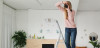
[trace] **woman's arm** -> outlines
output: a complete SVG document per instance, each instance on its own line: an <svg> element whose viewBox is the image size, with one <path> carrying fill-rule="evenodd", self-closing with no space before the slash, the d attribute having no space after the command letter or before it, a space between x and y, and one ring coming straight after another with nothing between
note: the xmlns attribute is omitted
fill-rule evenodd
<svg viewBox="0 0 100 48"><path fill-rule="evenodd" d="M64 4L62 0L61 2L57 2L56 5L56 7L60 10L64 12L64 8L60 6L62 5L60 4Z"/></svg>

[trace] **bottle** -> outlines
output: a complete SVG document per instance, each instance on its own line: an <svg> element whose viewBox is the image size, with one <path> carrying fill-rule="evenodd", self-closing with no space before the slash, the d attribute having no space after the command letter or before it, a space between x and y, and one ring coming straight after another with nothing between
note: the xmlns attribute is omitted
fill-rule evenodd
<svg viewBox="0 0 100 48"><path fill-rule="evenodd" d="M35 33L33 37L35 40Z"/></svg>

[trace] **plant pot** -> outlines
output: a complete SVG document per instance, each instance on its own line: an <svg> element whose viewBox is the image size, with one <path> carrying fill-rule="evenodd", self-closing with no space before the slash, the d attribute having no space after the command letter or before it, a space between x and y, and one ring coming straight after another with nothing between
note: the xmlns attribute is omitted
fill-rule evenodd
<svg viewBox="0 0 100 48"><path fill-rule="evenodd" d="M24 48L22 47L14 47L17 48Z"/></svg>
<svg viewBox="0 0 100 48"><path fill-rule="evenodd" d="M17 48L21 48L23 47L19 47Z"/></svg>
<svg viewBox="0 0 100 48"><path fill-rule="evenodd" d="M93 47L96 48L100 48L100 47Z"/></svg>

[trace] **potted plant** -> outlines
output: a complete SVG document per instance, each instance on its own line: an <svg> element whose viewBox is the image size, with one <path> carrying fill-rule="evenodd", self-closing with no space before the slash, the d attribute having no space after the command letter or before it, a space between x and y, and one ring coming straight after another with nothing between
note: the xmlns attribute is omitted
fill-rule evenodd
<svg viewBox="0 0 100 48"><path fill-rule="evenodd" d="M95 41L89 41L89 43L91 43L94 47L95 48L99 48L100 46L100 44L96 43L99 41L97 40Z"/></svg>
<svg viewBox="0 0 100 48"><path fill-rule="evenodd" d="M95 48L99 48L100 47L100 43L99 45L98 42L97 38L98 40L98 36L95 32L91 32L93 33L90 33L89 37L90 41L88 42L91 43L94 47Z"/></svg>
<svg viewBox="0 0 100 48"><path fill-rule="evenodd" d="M26 37L27 39L26 34L23 30L18 30L20 31L15 31L14 35L12 37L14 45L15 48L21 48L25 46L26 44Z"/></svg>

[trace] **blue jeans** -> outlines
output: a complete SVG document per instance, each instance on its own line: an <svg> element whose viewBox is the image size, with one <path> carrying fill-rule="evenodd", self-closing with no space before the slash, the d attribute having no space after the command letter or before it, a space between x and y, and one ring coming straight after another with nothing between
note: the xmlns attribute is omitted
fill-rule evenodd
<svg viewBox="0 0 100 48"><path fill-rule="evenodd" d="M77 28L65 28L65 43L67 48L75 48L76 44L75 43L77 32ZM71 46L70 43L70 36L71 38Z"/></svg>

